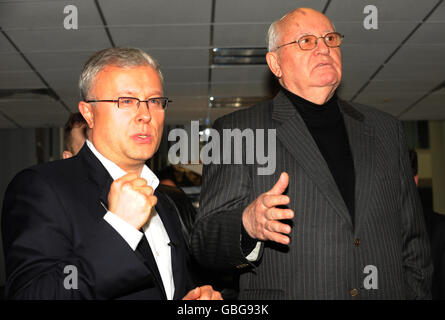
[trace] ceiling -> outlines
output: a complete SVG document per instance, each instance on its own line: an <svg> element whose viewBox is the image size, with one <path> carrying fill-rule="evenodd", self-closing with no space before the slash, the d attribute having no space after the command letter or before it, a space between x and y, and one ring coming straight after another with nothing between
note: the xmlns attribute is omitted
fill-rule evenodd
<svg viewBox="0 0 445 320"><path fill-rule="evenodd" d="M166 123L174 125L196 120L212 122L221 115L237 110L233 108L209 108L209 97L223 98L233 97L264 98L273 94L272 77L266 65L212 65L212 48L264 48L267 29L270 23L296 7L310 7L324 12L334 23L338 31L346 36L342 45L343 65L343 81L338 93L342 98L356 102L371 105L405 120L445 119L445 0L375 0L371 2L378 8L378 30L366 30L362 23L367 15L362 12L369 1L355 0L314 0L310 1L270 0L76 0L25 0L0 0L0 89L48 89L54 96L14 95L0 98L0 128L62 126L71 111L76 111L78 100L77 82L82 64L95 51L112 46L130 46L144 49L158 60L164 73L166 94L175 101L167 108ZM66 30L63 23L66 16L64 7L72 4L78 9L78 30Z"/></svg>

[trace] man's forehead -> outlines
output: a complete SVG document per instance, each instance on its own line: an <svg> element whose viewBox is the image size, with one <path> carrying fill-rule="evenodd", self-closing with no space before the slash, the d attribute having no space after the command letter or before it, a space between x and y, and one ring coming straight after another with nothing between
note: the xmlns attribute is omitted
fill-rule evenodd
<svg viewBox="0 0 445 320"><path fill-rule="evenodd" d="M94 81L94 85L106 83L116 83L120 77L125 77L129 74L134 77L135 75L133 71L148 73L148 76L151 78L155 77L160 83L162 92L162 81L158 73L153 66L147 64L131 66L122 66L111 64L105 66L99 71L95 77ZM133 88L125 88L124 86L120 86L121 91L131 91Z"/></svg>
<svg viewBox="0 0 445 320"><path fill-rule="evenodd" d="M299 17L301 19L313 19L317 17L321 19L325 19L330 20L323 13L318 11L311 8L299 8L290 12L283 17L282 20L289 18Z"/></svg>
<svg viewBox="0 0 445 320"><path fill-rule="evenodd" d="M113 64L110 64L106 65L100 70L98 74L101 73L107 73L111 72L119 74L120 73L127 73L128 71L141 70L145 70L144 69L150 72L153 71L157 72L156 71L153 66L149 65L150 64L134 65L124 66Z"/></svg>
<svg viewBox="0 0 445 320"><path fill-rule="evenodd" d="M281 19L280 23L282 28L290 28L294 30L298 29L299 31L304 32L311 32L314 26L320 27L318 26L324 27L325 31L329 32L333 30L333 26L331 22L328 17L321 13L315 10L306 8L301 8L293 11Z"/></svg>

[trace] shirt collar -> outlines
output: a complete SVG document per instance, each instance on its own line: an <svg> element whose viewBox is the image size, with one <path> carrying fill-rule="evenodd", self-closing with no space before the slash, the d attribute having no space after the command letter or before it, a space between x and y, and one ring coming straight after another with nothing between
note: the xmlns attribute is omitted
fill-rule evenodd
<svg viewBox="0 0 445 320"><path fill-rule="evenodd" d="M102 164L114 180L118 179L127 174L126 172L113 162L102 155L87 138L86 143L89 148ZM153 188L153 192L159 184L159 180L155 174L144 164L141 174L141 178L145 179L148 185Z"/></svg>

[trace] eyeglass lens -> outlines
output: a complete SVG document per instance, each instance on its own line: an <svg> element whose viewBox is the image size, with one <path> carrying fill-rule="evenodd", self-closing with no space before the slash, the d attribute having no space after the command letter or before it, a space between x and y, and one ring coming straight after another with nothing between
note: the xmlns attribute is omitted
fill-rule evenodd
<svg viewBox="0 0 445 320"><path fill-rule="evenodd" d="M315 48L317 44L318 39L320 39L313 35L306 35L302 37L297 41L302 50L309 50ZM325 44L329 47L338 47L341 43L341 35L337 33L327 33L323 38L325 42Z"/></svg>
<svg viewBox="0 0 445 320"><path fill-rule="evenodd" d="M139 99L130 97L120 97L118 100L118 107L122 109L130 109L135 108L135 109L139 107L141 101ZM148 99L148 105L149 109L156 110L163 110L167 106L168 100L165 98L151 98L153 99Z"/></svg>

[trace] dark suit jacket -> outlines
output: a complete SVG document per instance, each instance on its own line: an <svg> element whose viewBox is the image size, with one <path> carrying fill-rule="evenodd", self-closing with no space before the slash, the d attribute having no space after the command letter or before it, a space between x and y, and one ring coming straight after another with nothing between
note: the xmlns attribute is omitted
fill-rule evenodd
<svg viewBox="0 0 445 320"><path fill-rule="evenodd" d="M425 220L431 244L431 252L434 268L432 286L432 298L435 300L445 300L445 216L437 213L428 208L424 208Z"/></svg>
<svg viewBox="0 0 445 320"><path fill-rule="evenodd" d="M195 220L196 215L196 211L191 202L185 193L180 188L167 185L160 184L157 189L160 192L167 195L169 200L171 200L170 204L174 207L179 214L179 219L184 237L186 240L188 246L189 246L188 242L190 238L190 234Z"/></svg>
<svg viewBox="0 0 445 320"><path fill-rule="evenodd" d="M356 224L352 224L351 217L327 165L302 119L287 97L281 92L273 99L251 108L232 113L217 120L213 126L220 132L223 128L256 129L276 129L276 171L271 175L258 175L259 164L217 165L211 164L204 167L200 208L192 237L192 251L201 264L215 268L237 268L241 271L239 299L385 299L430 298L432 268L428 241L417 191L413 179L402 127L399 121L387 114L362 105L353 106L345 102L340 102L340 108L343 115L353 157L356 183L355 196ZM296 214L288 223L292 225L291 243L287 246L265 241L259 261L252 263L247 262L245 248L241 248L242 211L262 193L270 190L284 170L289 174L290 180L286 193L291 199L289 206ZM377 277L373 282L377 289L365 289L368 283L368 265L377 267Z"/></svg>
<svg viewBox="0 0 445 320"><path fill-rule="evenodd" d="M5 195L2 219L2 230L6 267L6 298L16 299L166 299L159 273L153 258L146 266L121 236L103 218L106 212L102 202L107 208L107 200L112 178L100 162L85 144L77 156L72 158L35 166L25 170L18 174L9 185ZM187 293L191 286L188 275L187 252L176 210L163 192L155 191L158 201L156 209L162 220L172 244L172 268L175 286L175 299L180 299ZM64 274L64 268L68 265L76 266L78 274L78 289L67 290L64 286L64 280L70 273Z"/></svg>

